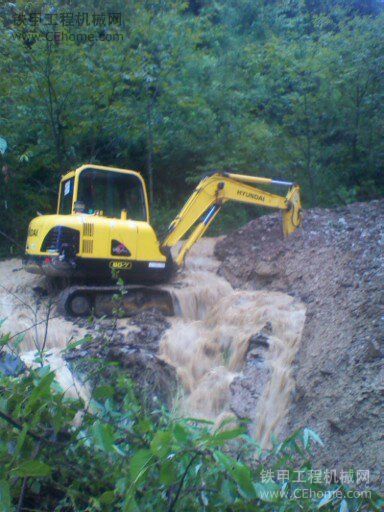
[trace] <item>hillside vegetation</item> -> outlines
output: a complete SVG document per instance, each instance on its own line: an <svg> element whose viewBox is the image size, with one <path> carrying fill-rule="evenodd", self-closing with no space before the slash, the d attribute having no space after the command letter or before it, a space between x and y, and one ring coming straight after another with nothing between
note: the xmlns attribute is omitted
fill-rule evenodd
<svg viewBox="0 0 384 512"><path fill-rule="evenodd" d="M36 211L49 212L55 207L58 178L65 171L86 162L139 169L148 180L157 225L163 228L202 173L218 168L291 179L302 184L306 206L331 205L375 198L383 192L383 45L384 16L381 1L311 0L189 0L134 0L35 2L3 2L0 8L1 52L0 115L0 137L7 142L7 149L2 142L0 189L2 230L18 242L23 241L28 220ZM254 213L246 209L232 208L219 220L220 226L236 227ZM3 247L3 253L9 254L9 239Z"/></svg>

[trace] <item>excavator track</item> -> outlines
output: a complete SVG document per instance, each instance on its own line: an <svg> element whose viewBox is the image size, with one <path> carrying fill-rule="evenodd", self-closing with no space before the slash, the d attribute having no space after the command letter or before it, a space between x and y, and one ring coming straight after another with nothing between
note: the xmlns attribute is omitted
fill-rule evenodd
<svg viewBox="0 0 384 512"><path fill-rule="evenodd" d="M66 289L60 294L57 307L60 314L69 317L83 317L94 315L98 317L103 316L111 316L115 315L124 316L131 316L143 311L155 308L167 316L174 316L174 307L172 295L168 290L158 287L151 287L130 285L122 286L84 286L72 286Z"/></svg>

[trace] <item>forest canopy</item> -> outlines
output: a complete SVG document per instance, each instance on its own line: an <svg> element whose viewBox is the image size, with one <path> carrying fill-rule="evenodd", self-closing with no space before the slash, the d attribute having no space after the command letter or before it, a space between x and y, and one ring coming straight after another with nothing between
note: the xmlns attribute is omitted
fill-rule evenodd
<svg viewBox="0 0 384 512"><path fill-rule="evenodd" d="M297 181L302 187L305 206L329 206L373 199L383 194L384 119L383 115L384 3L377 0L180 0L36 1L5 2L0 6L1 54L0 111L0 202L1 230L17 242L23 242L28 222L38 211L49 213L55 208L58 180L62 173L89 162L138 169L147 180L158 226L166 223L202 175L214 169L228 170ZM227 227L235 227L251 213L235 208L227 217ZM10 240L2 238L3 254L9 254Z"/></svg>

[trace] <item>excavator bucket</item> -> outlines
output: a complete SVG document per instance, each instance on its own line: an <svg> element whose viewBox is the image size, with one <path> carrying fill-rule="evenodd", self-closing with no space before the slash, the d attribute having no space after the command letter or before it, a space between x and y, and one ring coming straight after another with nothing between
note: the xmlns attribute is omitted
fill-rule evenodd
<svg viewBox="0 0 384 512"><path fill-rule="evenodd" d="M284 236L288 236L294 232L301 224L301 209L300 188L298 185L294 185L289 191L286 198L288 205L288 209L285 211L283 211L283 228Z"/></svg>

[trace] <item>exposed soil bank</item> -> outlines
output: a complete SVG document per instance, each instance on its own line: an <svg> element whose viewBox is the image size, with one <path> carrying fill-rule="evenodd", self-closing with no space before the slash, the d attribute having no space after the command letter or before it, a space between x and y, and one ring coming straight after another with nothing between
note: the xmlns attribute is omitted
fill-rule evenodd
<svg viewBox="0 0 384 512"><path fill-rule="evenodd" d="M286 292L303 302L308 307L302 340L294 364L296 386L284 430L286 434L300 427L311 427L319 433L327 447L319 452L319 462L325 468L370 469L372 480L380 487L383 483L384 436L383 431L384 389L383 345L384 341L384 200L367 203L355 203L345 208L329 209L315 209L305 212L303 227L287 240L282 239L278 215L266 216L256 220L216 244L215 254L222 262L218 271L236 288L255 290L263 289ZM254 367L246 364L242 376L232 384L234 409L239 408L244 415L252 411L258 400L259 386Z"/></svg>
<svg viewBox="0 0 384 512"><path fill-rule="evenodd" d="M171 408L177 385L176 373L173 368L161 360L158 356L160 338L170 325L164 316L158 310L148 310L126 319L117 321L109 318L95 319L92 324L84 320L77 320L93 339L75 350L67 351L64 356L76 375L81 375L91 390L94 385L99 385L102 380L112 385L119 374L129 377L134 381L137 396L144 406L151 410L157 409L162 402Z"/></svg>

